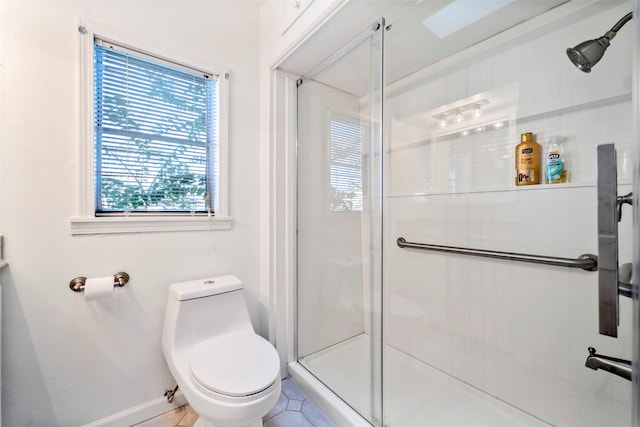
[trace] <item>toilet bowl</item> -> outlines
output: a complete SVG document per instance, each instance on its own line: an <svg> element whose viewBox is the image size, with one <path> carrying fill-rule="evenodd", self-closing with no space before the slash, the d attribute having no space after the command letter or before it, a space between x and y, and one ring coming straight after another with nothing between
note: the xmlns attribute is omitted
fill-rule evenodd
<svg viewBox="0 0 640 427"><path fill-rule="evenodd" d="M162 349L169 368L185 397L193 409L200 417L196 423L197 427L261 427L263 418L277 402L281 390L279 357L274 347L266 340L255 333L244 300L242 283L234 276L215 277L170 285L162 336Z"/></svg>

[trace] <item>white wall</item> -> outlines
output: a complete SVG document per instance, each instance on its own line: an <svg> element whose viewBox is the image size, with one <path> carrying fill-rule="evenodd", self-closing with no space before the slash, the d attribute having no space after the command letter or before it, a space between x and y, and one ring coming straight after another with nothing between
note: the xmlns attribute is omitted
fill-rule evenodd
<svg viewBox="0 0 640 427"><path fill-rule="evenodd" d="M281 357L281 374L287 374L286 363L292 360L294 348L289 344L293 342L294 303L293 280L296 271L292 261L295 257L295 202L296 196L294 186L286 184L293 182L295 154L295 121L289 117L287 108L296 102L295 82L299 75L274 70L283 56L315 30L320 24L342 1L338 0L315 0L304 4L297 14L291 14L292 1L264 1L260 11L260 135L260 262L261 294L270 301L269 338L278 350Z"/></svg>
<svg viewBox="0 0 640 427"><path fill-rule="evenodd" d="M160 335L168 284L173 282L228 273L237 274L246 285L251 316L258 331L265 333L266 303L259 298L258 251L259 228L258 119L259 3L250 1L174 2L60 1L32 2L4 1L2 19L2 87L1 160L2 228L10 267L3 272L4 303L2 345L2 422L8 426L79 426L158 398L173 382L160 351ZM80 109L79 80L79 37L77 26L81 18L177 54L225 66L230 70L230 215L235 219L231 231L157 233L72 237L69 232L69 218L78 214ZM132 275L128 286L116 290L110 300L87 302L67 288L72 277L109 275L122 270Z"/></svg>
<svg viewBox="0 0 640 427"><path fill-rule="evenodd" d="M278 1L265 1L261 9L261 55L266 66L270 67L275 65L294 48L308 38L310 33L323 23L344 0L303 0L301 6L295 9L295 2L288 0L280 0Z"/></svg>

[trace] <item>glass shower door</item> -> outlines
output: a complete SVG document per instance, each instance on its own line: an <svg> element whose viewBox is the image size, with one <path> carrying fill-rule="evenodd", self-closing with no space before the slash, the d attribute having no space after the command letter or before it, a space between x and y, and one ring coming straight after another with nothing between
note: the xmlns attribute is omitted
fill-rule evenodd
<svg viewBox="0 0 640 427"><path fill-rule="evenodd" d="M593 426L631 426L631 381L585 366L589 346L608 356L631 360L632 342L631 299L620 297L618 338L598 334L598 273L586 270L400 247L396 239L423 244L576 259L583 254L598 254L596 146L614 143L617 151L617 190L620 195L631 192L633 139L632 70L635 19L620 29L600 62L587 74L574 67L565 49L601 36L635 7L634 2L586 1L517 1L421 2L386 33L388 74L385 152L388 156L384 227L384 423L394 427L435 426ZM515 154L523 134L531 132L540 147L528 153L539 163L526 185L518 185ZM619 226L619 263L632 261L632 215L623 214ZM564 159L564 172L555 177L545 174L550 153ZM558 141L562 150L546 150Z"/></svg>
<svg viewBox="0 0 640 427"><path fill-rule="evenodd" d="M383 21L375 24L303 77L298 87L297 272L297 361L373 425L381 425L381 255L381 100Z"/></svg>

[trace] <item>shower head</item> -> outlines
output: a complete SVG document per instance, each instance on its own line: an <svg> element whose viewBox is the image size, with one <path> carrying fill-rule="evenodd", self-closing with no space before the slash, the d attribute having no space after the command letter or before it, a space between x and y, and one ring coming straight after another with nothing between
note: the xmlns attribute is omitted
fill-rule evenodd
<svg viewBox="0 0 640 427"><path fill-rule="evenodd" d="M610 43L610 39L606 35L596 39L590 40L583 42L572 48L567 48L566 52L572 63L580 70L587 73L591 72L591 68L601 59Z"/></svg>
<svg viewBox="0 0 640 427"><path fill-rule="evenodd" d="M611 40L615 37L617 33L632 17L632 12L630 12L621 19L603 36L597 39L589 40L581 43L572 48L567 48L566 53L573 64L579 69L584 72L589 73L594 65L595 66L602 57L609 46Z"/></svg>

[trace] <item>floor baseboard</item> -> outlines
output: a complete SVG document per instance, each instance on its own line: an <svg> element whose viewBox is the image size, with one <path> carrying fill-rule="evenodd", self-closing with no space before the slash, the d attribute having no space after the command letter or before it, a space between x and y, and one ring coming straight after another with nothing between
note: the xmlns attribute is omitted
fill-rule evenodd
<svg viewBox="0 0 640 427"><path fill-rule="evenodd" d="M172 402L168 403L166 398L162 397L125 410L85 425L84 427L128 427L157 416L184 405L188 402L180 390L175 395Z"/></svg>

